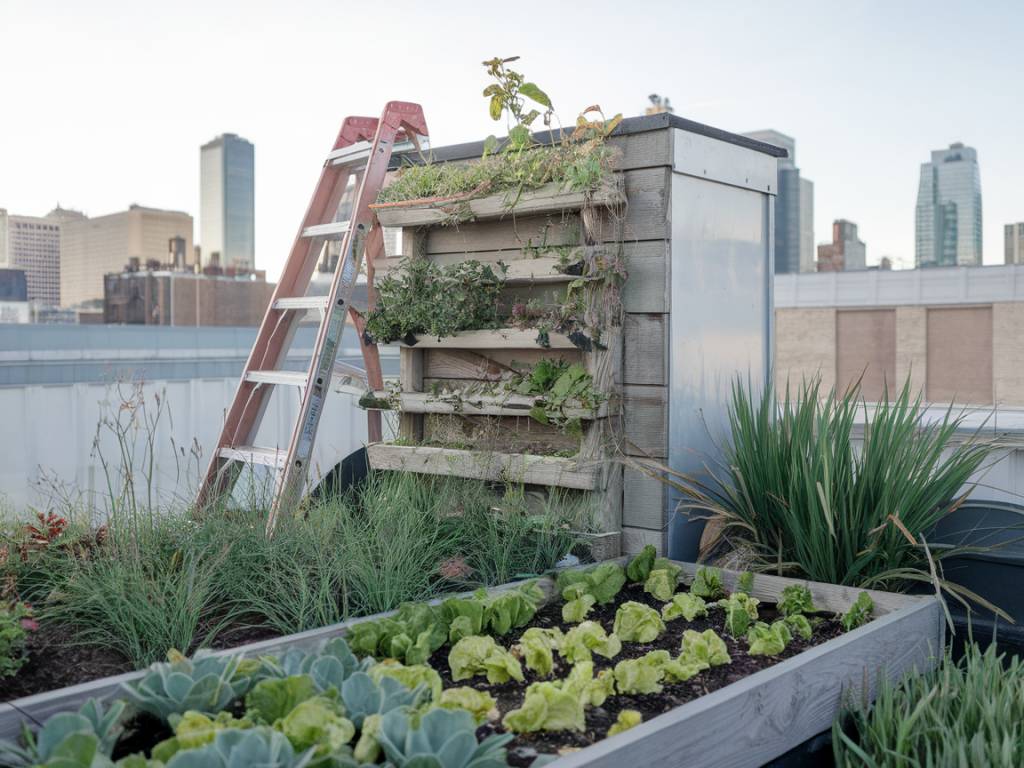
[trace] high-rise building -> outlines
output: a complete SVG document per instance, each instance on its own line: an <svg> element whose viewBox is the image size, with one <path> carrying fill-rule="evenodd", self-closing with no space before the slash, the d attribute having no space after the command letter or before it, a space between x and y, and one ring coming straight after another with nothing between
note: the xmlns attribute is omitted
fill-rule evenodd
<svg viewBox="0 0 1024 768"><path fill-rule="evenodd" d="M132 261L145 265L151 263L164 264L176 256L170 252L175 246L171 240L182 238L185 245L174 253L187 255L192 253L193 219L188 213L150 208L132 204L129 210L99 217L64 221L62 229L60 257L61 305L67 307L80 305L85 302L101 302L104 296L104 275L120 271Z"/></svg>
<svg viewBox="0 0 1024 768"><path fill-rule="evenodd" d="M778 184L775 202L775 273L815 272L815 257L813 223L813 182L801 176L800 170L795 164L795 139L775 130L761 130L743 134L750 138L787 149L788 157L778 159Z"/></svg>
<svg viewBox="0 0 1024 768"><path fill-rule="evenodd" d="M254 147L250 142L234 134L223 134L201 147L200 167L200 241L203 257L203 266L218 266L253 271L255 266L254 207Z"/></svg>
<svg viewBox="0 0 1024 768"><path fill-rule="evenodd" d="M1005 264L1024 264L1024 222L1005 224L1004 230L1005 248Z"/></svg>
<svg viewBox="0 0 1024 768"><path fill-rule="evenodd" d="M931 151L931 161L922 164L916 210L916 248L915 259L917 267L940 266L980 266L982 262L982 200L979 168L976 150L957 141L944 150Z"/></svg>
<svg viewBox="0 0 1024 768"><path fill-rule="evenodd" d="M831 243L818 245L818 258L817 271L821 272L830 271L840 271L863 270L867 268L866 261L866 245L858 238L858 228L856 223L843 219L833 221L833 239Z"/></svg>
<svg viewBox="0 0 1024 768"><path fill-rule="evenodd" d="M0 208L0 268L23 269L27 285L28 300L42 306L58 306L60 302L60 250L62 222L82 217L80 213L57 208L44 217L22 216L9 214L6 210Z"/></svg>

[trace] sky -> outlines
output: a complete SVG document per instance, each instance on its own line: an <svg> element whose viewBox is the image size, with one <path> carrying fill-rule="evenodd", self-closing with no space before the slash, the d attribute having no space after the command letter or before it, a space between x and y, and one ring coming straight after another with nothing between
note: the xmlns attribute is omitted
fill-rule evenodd
<svg viewBox="0 0 1024 768"><path fill-rule="evenodd" d="M599 103L607 113L642 114L650 92L668 96L679 116L738 132L772 127L796 138L796 163L815 186L815 241L829 240L833 218L858 222L870 264L887 254L900 266L913 266L914 210L920 166L932 151L959 140L978 149L983 193L985 264L1003 261L1003 224L1024 219L1024 58L1019 54L1024 2L955 3L930 0L815 2L606 2L529 4L394 0L385 4L336 0L155 2L144 0L0 0L0 67L5 86L0 105L0 206L15 214L42 215L58 203L96 216L125 209L132 203L190 212L199 235L199 146L222 132L238 133L256 145L256 266L278 275L334 136L346 114L378 115L388 99L422 103L434 146L476 140L496 131L480 92L487 83L483 59L520 55L519 69L549 94L564 124L588 104Z"/></svg>

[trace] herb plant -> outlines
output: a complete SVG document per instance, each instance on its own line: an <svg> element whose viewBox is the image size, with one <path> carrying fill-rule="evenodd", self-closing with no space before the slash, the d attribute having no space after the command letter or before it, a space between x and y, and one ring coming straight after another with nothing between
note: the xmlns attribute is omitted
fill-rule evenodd
<svg viewBox="0 0 1024 768"><path fill-rule="evenodd" d="M26 663L27 659L25 649L28 633L38 627L35 621L30 607L23 603L17 602L10 606L0 605L0 678L13 675Z"/></svg>

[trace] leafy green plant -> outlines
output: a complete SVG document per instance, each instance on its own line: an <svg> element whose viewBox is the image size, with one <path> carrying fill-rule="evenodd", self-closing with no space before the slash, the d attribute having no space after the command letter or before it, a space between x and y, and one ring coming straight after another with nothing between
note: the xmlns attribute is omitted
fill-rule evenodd
<svg viewBox="0 0 1024 768"><path fill-rule="evenodd" d="M0 763L13 768L33 765L51 765L63 768L101 768L114 765L108 759L123 728L120 721L125 706L123 702L113 702L108 709L95 699L90 699L76 712L63 712L51 715L35 735L25 727L23 735L24 747L0 739Z"/></svg>
<svg viewBox="0 0 1024 768"><path fill-rule="evenodd" d="M690 590L691 594L709 600L717 599L724 596L725 592L720 570L714 568L701 566L697 570L692 584Z"/></svg>
<svg viewBox="0 0 1024 768"><path fill-rule="evenodd" d="M597 603L608 604L612 602L625 584L626 578L622 567L616 563L604 563L584 570L570 570L561 572L555 581L564 600L574 600L584 594L592 595Z"/></svg>
<svg viewBox="0 0 1024 768"><path fill-rule="evenodd" d="M850 631L859 627L871 620L874 609L874 604L870 596L867 592L861 592L849 610L842 616L841 621L843 627L845 631Z"/></svg>
<svg viewBox="0 0 1024 768"><path fill-rule="evenodd" d="M579 623L585 620L592 608L596 603L596 598L592 595L588 593L582 593L577 597L564 603L562 607L562 618L564 623Z"/></svg>
<svg viewBox="0 0 1024 768"><path fill-rule="evenodd" d="M200 650L191 660L172 650L168 655L168 662L153 663L138 682L122 683L122 691L136 707L166 721L173 715L191 710L210 715L215 715L233 701L246 694L252 684L252 678L240 672L241 657L228 655L216 656Z"/></svg>
<svg viewBox="0 0 1024 768"><path fill-rule="evenodd" d="M561 360L550 360L545 358L538 361L529 371L517 374L506 382L507 390L517 394L537 397L529 413L530 417L541 424L557 426L568 434L582 436L582 424L579 418L566 416L566 408L571 407L596 409L606 398L606 394L595 391L592 377L582 365Z"/></svg>
<svg viewBox="0 0 1024 768"><path fill-rule="evenodd" d="M833 725L832 736L835 761L838 768L861 768L866 765L881 768L930 768L934 766L1016 766L1024 764L1024 738L1020 726L1024 719L1024 659L1000 654L994 642L984 650L973 642L967 645L961 658L955 661L948 650L937 668L922 674L912 671L895 684L881 677L875 702L848 700L845 712Z"/></svg>
<svg viewBox="0 0 1024 768"><path fill-rule="evenodd" d="M615 633L608 635L601 625L593 621L584 621L565 633L560 652L561 656L570 664L592 661L592 652L607 658L613 658L622 650L621 641Z"/></svg>
<svg viewBox="0 0 1024 768"><path fill-rule="evenodd" d="M283 718L300 704L317 696L319 692L311 676L303 673L280 678L272 678L259 681L246 696L245 701L247 715L255 721L271 725Z"/></svg>
<svg viewBox="0 0 1024 768"><path fill-rule="evenodd" d="M511 650L522 658L526 667L540 676L545 677L549 676L553 670L554 662L553 652L560 649L564 640L564 635L558 627L553 628L531 627L524 632L516 646Z"/></svg>
<svg viewBox="0 0 1024 768"><path fill-rule="evenodd" d="M28 633L37 627L30 607L23 603L17 602L10 606L0 605L0 678L15 674L24 664L27 660L25 649Z"/></svg>
<svg viewBox="0 0 1024 768"><path fill-rule="evenodd" d="M645 582L653 566L655 560L657 556L655 546L648 544L643 547L640 552L633 557L626 566L626 573L628 580L632 583L641 583Z"/></svg>
<svg viewBox="0 0 1024 768"><path fill-rule="evenodd" d="M630 709L623 709L618 713L616 722L611 725L608 730L606 736L610 737L626 731L639 725L642 723L642 715L639 711Z"/></svg>
<svg viewBox="0 0 1024 768"><path fill-rule="evenodd" d="M467 686L462 686L444 689L437 704L440 708L465 710L470 713L477 724L481 724L489 719L492 714L496 712L496 700L489 693L483 692Z"/></svg>
<svg viewBox="0 0 1024 768"><path fill-rule="evenodd" d="M681 652L680 661L695 661L710 666L718 666L731 663L731 658L728 653L727 647L723 639L716 634L713 630L709 629L702 632L698 632L694 630L685 630L681 640Z"/></svg>
<svg viewBox="0 0 1024 768"><path fill-rule="evenodd" d="M817 610L814 606L812 596L809 589L802 585L791 585L784 588L777 606L780 613L785 616L800 614L813 613Z"/></svg>
<svg viewBox="0 0 1024 768"><path fill-rule="evenodd" d="M498 303L503 280L491 265L472 260L441 266L427 259L404 259L398 269L391 270L376 282L377 305L367 318L366 330L378 343L387 343L419 334L440 338L462 331L499 327Z"/></svg>
<svg viewBox="0 0 1024 768"><path fill-rule="evenodd" d="M476 723L469 713L457 710L434 709L420 717L417 723L407 712L393 711L383 717L378 737L388 761L398 768L499 768L507 765L505 745L512 739L512 734L492 734L478 743L475 735Z"/></svg>
<svg viewBox="0 0 1024 768"><path fill-rule="evenodd" d="M734 592L726 599L718 600L718 606L724 608L726 616L725 623L725 630L734 637L741 637L745 635L750 624L758 619L758 610L759 600L741 592Z"/></svg>
<svg viewBox="0 0 1024 768"><path fill-rule="evenodd" d="M681 617L688 621L692 621L698 617L707 615L707 604L701 597L688 593L673 594L671 601L662 607L661 612L662 619L667 622Z"/></svg>
<svg viewBox="0 0 1024 768"><path fill-rule="evenodd" d="M616 613L613 630L614 635L624 642L650 643L662 634L666 627L657 610L641 603L633 601L628 601L620 605Z"/></svg>
<svg viewBox="0 0 1024 768"><path fill-rule="evenodd" d="M441 697L443 686L441 678L437 671L425 664L421 664L406 666L395 660L389 658L374 665L368 669L367 673L373 681L379 684L383 678L387 677L396 680L410 690L414 690L421 686L430 694L428 698L433 702L437 702Z"/></svg>
<svg viewBox="0 0 1024 768"><path fill-rule="evenodd" d="M681 567L664 558L660 558L655 561L644 583L644 591L663 602L671 600L678 586Z"/></svg>
<svg viewBox="0 0 1024 768"><path fill-rule="evenodd" d="M813 628L809 619L805 616L801 614L793 614L784 617L784 622L794 634L805 640L810 640L813 634Z"/></svg>
<svg viewBox="0 0 1024 768"><path fill-rule="evenodd" d="M227 729L245 729L253 727L254 723L246 718L235 718L228 712L224 711L212 718L196 711L189 711L180 716L172 716L174 736L158 743L151 750L152 758L166 764L174 755L183 750L199 748L213 741L217 732Z"/></svg>
<svg viewBox="0 0 1024 768"><path fill-rule="evenodd" d="M654 650L638 658L620 661L615 665L614 672L617 690L621 693L628 694L654 694L661 693L663 689L661 683L665 675L665 666L672 660L669 652L665 650Z"/></svg>
<svg viewBox="0 0 1024 768"><path fill-rule="evenodd" d="M313 756L311 751L297 754L289 741L281 732L265 727L248 729L228 729L217 732L213 741L200 748L178 752L167 764L167 768L191 768L198 766L213 768L234 768L247 765L271 768L303 768L311 762Z"/></svg>
<svg viewBox="0 0 1024 768"><path fill-rule="evenodd" d="M499 646L491 636L462 637L449 651L449 663L452 675L452 680L456 682L483 674L491 684L499 684L514 679L520 682L524 679L520 663L509 651Z"/></svg>
<svg viewBox="0 0 1024 768"><path fill-rule="evenodd" d="M784 621L775 621L770 625L764 622L757 622L750 629L747 635L749 645L748 654L752 656L763 655L773 656L782 653L793 637L788 624Z"/></svg>
<svg viewBox="0 0 1024 768"><path fill-rule="evenodd" d="M582 701L575 691L561 687L552 682L542 681L533 684L529 687L521 707L509 711L502 720L503 725L514 733L541 731L559 731L572 730L581 731L585 729L585 709Z"/></svg>

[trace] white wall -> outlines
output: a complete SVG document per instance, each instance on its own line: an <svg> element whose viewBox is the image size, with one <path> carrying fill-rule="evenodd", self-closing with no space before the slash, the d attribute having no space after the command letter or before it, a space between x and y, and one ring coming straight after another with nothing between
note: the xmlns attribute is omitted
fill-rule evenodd
<svg viewBox="0 0 1024 768"><path fill-rule="evenodd" d="M97 426L103 420L121 416L122 423L129 423L131 411L122 408L116 385L91 383L0 388L0 498L16 509L46 505L48 490L40 487L40 477L48 475L85 493L83 502L102 512L105 478L99 451L116 466L119 462L119 442L112 430ZM153 435L155 463L152 486L161 506L189 504L200 474L205 468L238 379L228 378L146 382L143 390L148 416L155 416L157 396L165 399L166 408ZM323 474L366 442L366 416L349 394L330 393L321 421L312 466L314 475ZM288 386L272 396L257 444L269 447L286 446L298 401L297 389ZM132 431L137 494L145 492L142 468L148 431L141 427L141 411L137 411L136 426ZM121 390L127 398L133 393L131 385L121 384Z"/></svg>

